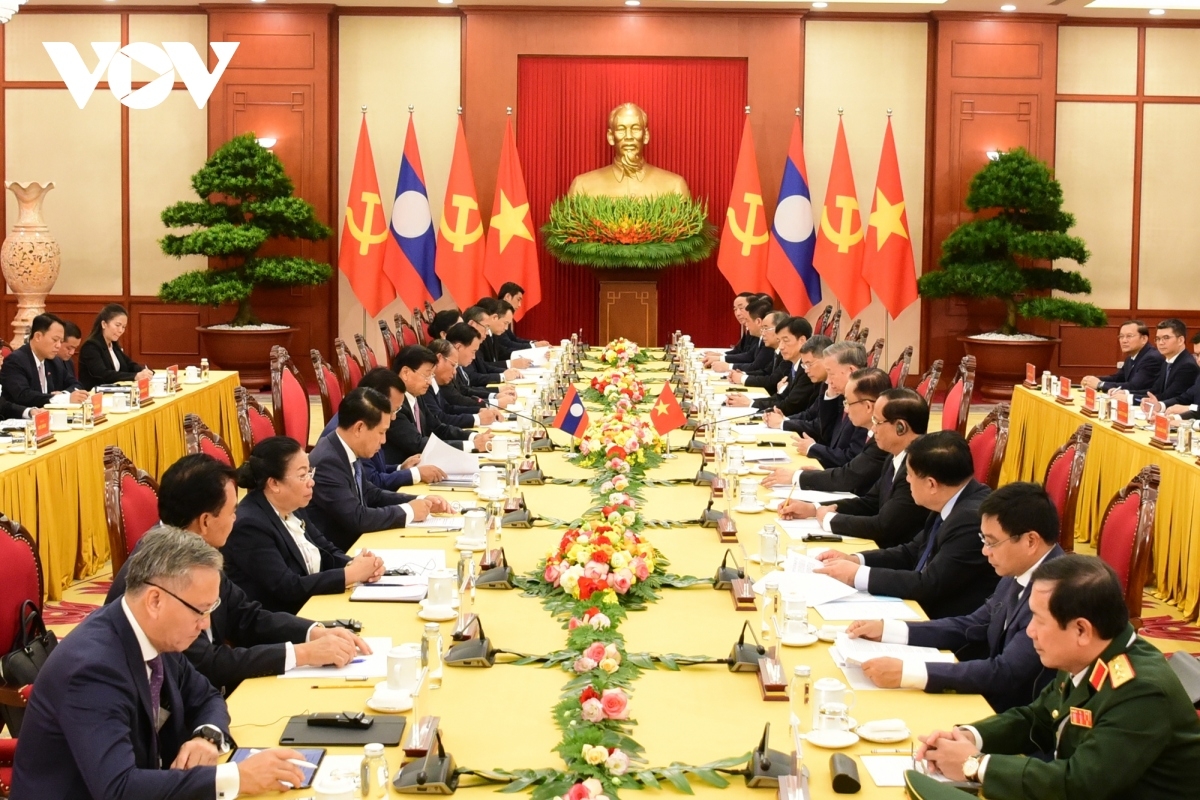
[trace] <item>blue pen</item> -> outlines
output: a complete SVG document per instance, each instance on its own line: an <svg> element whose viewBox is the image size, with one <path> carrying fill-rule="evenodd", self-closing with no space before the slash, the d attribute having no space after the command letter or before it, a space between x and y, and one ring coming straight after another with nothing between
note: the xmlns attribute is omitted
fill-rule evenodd
<svg viewBox="0 0 1200 800"><path fill-rule="evenodd" d="M355 664L364 663L367 659L364 657L357 657L348 662L351 664Z"/></svg>

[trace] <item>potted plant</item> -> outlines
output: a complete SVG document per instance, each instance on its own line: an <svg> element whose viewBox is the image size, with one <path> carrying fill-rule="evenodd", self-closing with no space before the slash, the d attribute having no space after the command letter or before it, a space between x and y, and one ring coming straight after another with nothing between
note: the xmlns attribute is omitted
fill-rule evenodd
<svg viewBox="0 0 1200 800"><path fill-rule="evenodd" d="M159 242L162 251L170 256L201 255L209 258L209 268L187 272L161 285L158 297L163 301L216 307L230 303L238 304L232 320L225 324L198 327L203 352L217 367L239 371L243 384L257 389L269 380L269 355L272 345L288 346L294 327L261 323L249 303L255 287L321 286L333 276L330 265L298 256L257 254L269 241L281 239L319 241L331 236L331 229L316 219L314 206L293 194L294 186L278 156L258 143L253 132L236 137L216 150L190 181L200 199L175 203L163 211L160 218L168 228L192 228L186 233L165 235Z"/></svg>
<svg viewBox="0 0 1200 800"><path fill-rule="evenodd" d="M1052 290L1069 294L1090 294L1091 284L1080 272L1053 268L1052 261L1068 257L1082 266L1090 256L1083 240L1068 233L1075 223L1074 216L1062 210L1062 189L1047 166L1020 147L993 160L972 178L965 205L977 216L954 230L942 244L941 269L922 276L917 283L922 298L956 297L1001 300L1005 309L1004 323L997 331L959 337L968 354L976 356L978 367L976 386L985 397L1000 399L1010 397L1013 385L1024 380L1026 362L1046 370L1060 339L1020 332L1022 318L1064 322L1092 328L1106 324L1106 314L1094 304L1043 294Z"/></svg>

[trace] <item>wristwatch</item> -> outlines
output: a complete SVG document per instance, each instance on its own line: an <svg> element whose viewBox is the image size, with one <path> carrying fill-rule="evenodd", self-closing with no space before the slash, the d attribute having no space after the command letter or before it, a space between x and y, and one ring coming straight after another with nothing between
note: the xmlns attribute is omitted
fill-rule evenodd
<svg viewBox="0 0 1200 800"><path fill-rule="evenodd" d="M964 777L969 781L977 781L978 773L980 768L983 755L982 753L976 753L966 759L963 765L963 769Z"/></svg>
<svg viewBox="0 0 1200 800"><path fill-rule="evenodd" d="M217 749L219 753L223 753L227 752L229 748L224 735L220 729L212 725L202 725L193 732L193 738L201 738L213 744Z"/></svg>

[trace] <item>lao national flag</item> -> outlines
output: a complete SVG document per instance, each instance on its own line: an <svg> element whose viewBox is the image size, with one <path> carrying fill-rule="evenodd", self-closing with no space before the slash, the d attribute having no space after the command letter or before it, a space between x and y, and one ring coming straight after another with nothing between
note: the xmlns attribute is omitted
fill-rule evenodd
<svg viewBox="0 0 1200 800"><path fill-rule="evenodd" d="M410 113L391 217L390 234L386 243L382 269L407 307L416 307L440 297L443 291L435 270L436 234L432 224L431 211L412 117Z"/></svg>
<svg viewBox="0 0 1200 800"><path fill-rule="evenodd" d="M581 438L589 423L588 414L574 386L570 384L553 422L555 427L577 438Z"/></svg>
<svg viewBox="0 0 1200 800"><path fill-rule="evenodd" d="M792 132L768 248L767 261L767 276L790 314L802 314L822 300L820 275L814 269L812 261L816 238L810 192L807 180L802 145L800 123L797 117Z"/></svg>

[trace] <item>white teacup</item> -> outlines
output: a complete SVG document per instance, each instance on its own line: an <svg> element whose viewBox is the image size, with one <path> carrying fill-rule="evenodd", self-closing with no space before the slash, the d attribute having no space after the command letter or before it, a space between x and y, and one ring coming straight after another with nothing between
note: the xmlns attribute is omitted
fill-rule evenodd
<svg viewBox="0 0 1200 800"><path fill-rule="evenodd" d="M315 800L354 800L356 793L355 783L351 778L336 775L332 776L324 776L312 784Z"/></svg>
<svg viewBox="0 0 1200 800"><path fill-rule="evenodd" d="M387 676L386 689L390 692L395 692L402 695L410 695L415 687L421 660L421 646L417 643L403 643L390 649L387 655ZM397 702L388 703L377 697L379 702L390 707L396 707L401 704ZM380 694L377 689L376 695Z"/></svg>
<svg viewBox="0 0 1200 800"><path fill-rule="evenodd" d="M65 410L50 410L50 431L64 431L69 430L69 423L68 412Z"/></svg>
<svg viewBox="0 0 1200 800"><path fill-rule="evenodd" d="M739 491L741 504L748 507L758 507L762 505L757 495L757 491L760 484L757 480L751 478L739 480Z"/></svg>
<svg viewBox="0 0 1200 800"><path fill-rule="evenodd" d="M127 410L129 406L129 399L127 394L123 392L112 394L112 407L116 410L120 411Z"/></svg>
<svg viewBox="0 0 1200 800"><path fill-rule="evenodd" d="M781 634L784 639L791 640L796 640L801 639L809 635L809 628L807 616L807 608L805 605L802 612L794 608L789 608L785 610L785 620L783 630Z"/></svg>
<svg viewBox="0 0 1200 800"><path fill-rule="evenodd" d="M160 377L151 378L150 391L151 395L155 397L163 397L166 393L166 376L164 375Z"/></svg>
<svg viewBox="0 0 1200 800"><path fill-rule="evenodd" d="M486 452L491 453L498 458L509 458L519 456L520 452L520 439L515 437L500 435L495 435L485 446Z"/></svg>
<svg viewBox="0 0 1200 800"><path fill-rule="evenodd" d="M473 508L465 511L463 515L463 538L473 542L477 542L486 540L486 532L487 514L485 510L480 508Z"/></svg>
<svg viewBox="0 0 1200 800"><path fill-rule="evenodd" d="M847 704L834 702L820 704L814 727L818 730L844 731L850 729L849 710Z"/></svg>
<svg viewBox="0 0 1200 800"><path fill-rule="evenodd" d="M855 701L855 692L835 678L827 677L814 682L813 689L814 708L819 710L829 703L841 704L847 709L852 708Z"/></svg>
<svg viewBox="0 0 1200 800"><path fill-rule="evenodd" d="M479 472L479 483L478 488L481 495L487 496L496 494L500 487L500 470L494 466L483 466Z"/></svg>
<svg viewBox="0 0 1200 800"><path fill-rule="evenodd" d="M188 381L198 381L200 377L200 371L198 367L194 366L187 366L185 369L185 379Z"/></svg>
<svg viewBox="0 0 1200 800"><path fill-rule="evenodd" d="M447 569L433 571L428 578L427 605L441 609L451 608L456 578L455 572Z"/></svg>

